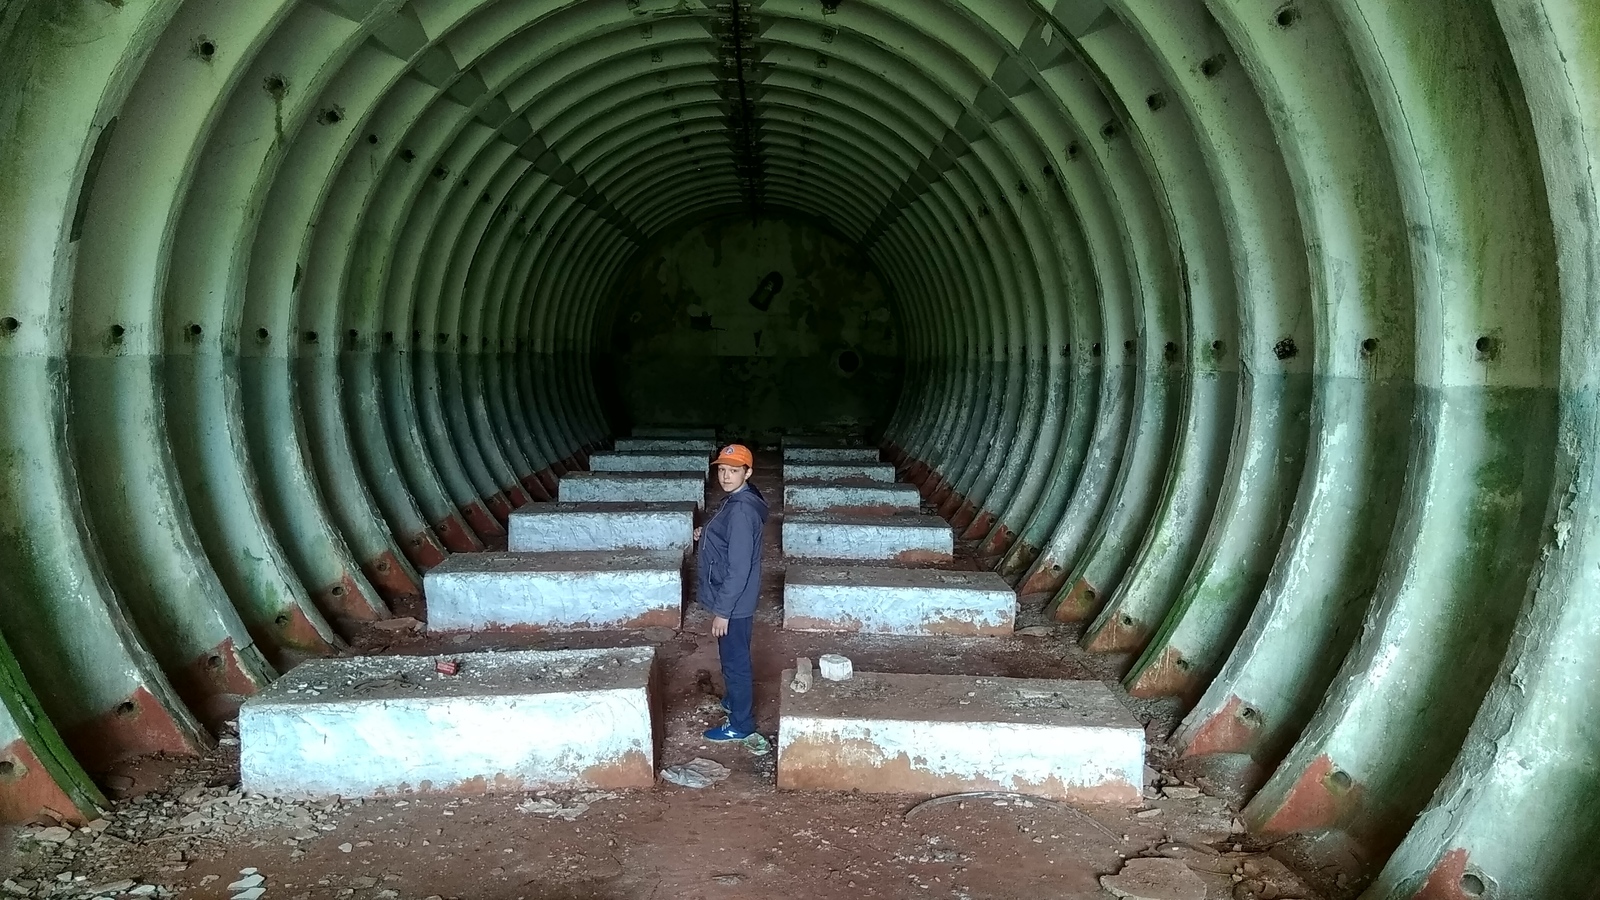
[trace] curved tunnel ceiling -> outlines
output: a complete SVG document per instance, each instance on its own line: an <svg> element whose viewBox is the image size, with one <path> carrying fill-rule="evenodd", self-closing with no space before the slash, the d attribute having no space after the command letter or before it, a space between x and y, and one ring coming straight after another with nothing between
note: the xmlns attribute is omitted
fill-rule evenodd
<svg viewBox="0 0 1600 900"><path fill-rule="evenodd" d="M85 773L130 753L203 750L212 727L284 665L341 647L340 625L383 616L445 554L496 545L511 507L550 496L557 477L609 438L588 368L616 280L639 249L666 229L734 211L814 216L864 249L891 285L905 329L908 383L885 444L993 564L1064 620L1086 620L1088 648L1139 653L1126 682L1136 695L1176 695L1191 711L1174 741L1254 791L1243 815L1256 832L1347 852L1367 870L1370 897L1595 897L1600 526L1595 489L1597 265L1600 11L1586 0L925 0L316 0L15 0L0 6L0 635L0 812L89 809L102 799Z"/></svg>

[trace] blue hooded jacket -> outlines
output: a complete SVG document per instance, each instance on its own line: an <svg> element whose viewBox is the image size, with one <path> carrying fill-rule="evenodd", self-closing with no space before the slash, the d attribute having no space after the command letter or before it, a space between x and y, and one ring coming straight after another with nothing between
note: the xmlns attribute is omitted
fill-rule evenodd
<svg viewBox="0 0 1600 900"><path fill-rule="evenodd" d="M697 600L715 615L730 619L753 617L756 609L761 577L762 532L768 516L768 503L755 485L747 483L744 488L728 496L710 521L704 524L698 554L698 577Z"/></svg>

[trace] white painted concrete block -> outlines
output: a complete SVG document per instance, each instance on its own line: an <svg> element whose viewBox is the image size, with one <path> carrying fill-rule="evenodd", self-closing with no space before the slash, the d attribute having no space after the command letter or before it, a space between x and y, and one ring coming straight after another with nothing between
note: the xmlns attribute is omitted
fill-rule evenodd
<svg viewBox="0 0 1600 900"><path fill-rule="evenodd" d="M710 454L659 451L655 452L603 452L592 454L589 459L589 469L594 473L611 472L687 472L702 475L710 470Z"/></svg>
<svg viewBox="0 0 1600 900"><path fill-rule="evenodd" d="M784 484L784 503L786 511L830 511L887 514L899 512L915 512L920 510L922 498L916 487L908 484L885 483L861 479L846 481L787 480Z"/></svg>
<svg viewBox="0 0 1600 900"><path fill-rule="evenodd" d="M1136 718L1099 682L932 675L890 675L857 671L849 682L818 681L808 693L781 692L777 779L780 789L939 794L978 790L1011 791L1065 801L1135 806L1142 802L1145 732Z"/></svg>
<svg viewBox="0 0 1600 900"><path fill-rule="evenodd" d="M827 463L785 463L783 472L786 481L793 480L834 481L863 479L877 482L892 483L896 481L896 470L892 464L877 462L831 462Z"/></svg>
<svg viewBox="0 0 1600 900"><path fill-rule="evenodd" d="M881 463L881 454L878 448L872 447L819 447L785 446L783 456L785 464L830 463Z"/></svg>
<svg viewBox="0 0 1600 900"><path fill-rule="evenodd" d="M826 513L794 513L785 515L782 527L782 542L785 555L794 558L915 562L938 562L953 559L954 549L953 535L948 523L936 516L916 515L869 516Z"/></svg>
<svg viewBox="0 0 1600 900"><path fill-rule="evenodd" d="M530 630L535 631L586 631L659 626L679 628L682 620L684 554L678 550L653 552L493 553L456 554L423 576L430 631Z"/></svg>
<svg viewBox="0 0 1600 900"><path fill-rule="evenodd" d="M512 512L509 521L508 550L512 552L634 551L671 550L687 551L691 547L696 507L693 503L632 504L576 503L532 503Z"/></svg>
<svg viewBox="0 0 1600 900"><path fill-rule="evenodd" d="M695 475L647 473L594 473L576 472L561 477L558 489L561 501L581 503L690 503L704 505L708 474Z"/></svg>
<svg viewBox="0 0 1600 900"><path fill-rule="evenodd" d="M690 438L626 438L616 440L614 451L622 453L676 453L697 455L708 461L720 449L713 440Z"/></svg>
<svg viewBox="0 0 1600 900"><path fill-rule="evenodd" d="M272 796L373 796L416 793L475 793L553 789L649 788L654 783L655 749L651 698L654 649L646 648L464 654L457 676L436 674L436 658L396 656L310 660L245 702L239 715L242 789Z"/></svg>
<svg viewBox="0 0 1600 900"><path fill-rule="evenodd" d="M996 573L874 567L836 567L790 566L785 573L784 602L786 630L911 635L1007 635L1014 632L1016 597L1008 584Z"/></svg>

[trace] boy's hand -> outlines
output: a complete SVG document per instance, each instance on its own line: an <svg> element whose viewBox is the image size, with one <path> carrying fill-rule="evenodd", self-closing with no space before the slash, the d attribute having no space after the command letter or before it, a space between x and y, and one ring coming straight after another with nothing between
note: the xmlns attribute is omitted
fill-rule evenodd
<svg viewBox="0 0 1600 900"><path fill-rule="evenodd" d="M729 619L721 616L716 616L713 621L712 626L712 636L719 638L727 635L729 630Z"/></svg>
<svg viewBox="0 0 1600 900"><path fill-rule="evenodd" d="M696 527L693 531L693 541L698 542L702 539L703 527Z"/></svg>

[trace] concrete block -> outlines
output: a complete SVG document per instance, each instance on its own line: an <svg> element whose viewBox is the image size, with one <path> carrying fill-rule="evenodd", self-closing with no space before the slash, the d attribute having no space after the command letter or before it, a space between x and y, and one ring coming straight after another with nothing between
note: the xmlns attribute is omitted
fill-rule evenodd
<svg viewBox="0 0 1600 900"><path fill-rule="evenodd" d="M980 790L1010 791L1071 802L1135 806L1141 804L1145 745L1142 725L1101 682L934 675L896 675L858 672L847 682L818 681L808 693L781 692L777 779L779 789L941 794Z"/></svg>
<svg viewBox="0 0 1600 900"><path fill-rule="evenodd" d="M629 438L616 440L614 451L620 453L657 453L690 454L700 456L709 464L710 458L720 449L712 440L672 438L661 439L653 438Z"/></svg>
<svg viewBox="0 0 1600 900"><path fill-rule="evenodd" d="M854 512L866 514L889 514L899 512L915 512L921 509L921 495L917 488L908 484L887 483L862 479L840 481L786 480L784 484L784 503L786 511L821 511Z"/></svg>
<svg viewBox="0 0 1600 900"><path fill-rule="evenodd" d="M838 654L824 654L819 657L818 663L821 677L826 680L833 681L841 681L850 680L853 676L853 663L849 658Z"/></svg>
<svg viewBox="0 0 1600 900"><path fill-rule="evenodd" d="M881 453L876 447L814 447L791 446L786 445L783 452L784 464L829 463L881 463Z"/></svg>
<svg viewBox="0 0 1600 900"><path fill-rule="evenodd" d="M684 554L678 550L637 553L615 552L529 553L471 553L454 555L424 575L424 587L430 631L528 630L539 631L584 631L661 626L674 628L681 627Z"/></svg>
<svg viewBox="0 0 1600 900"><path fill-rule="evenodd" d="M785 515L782 527L782 542L785 555L794 558L889 561L914 563L949 561L954 555L953 534L948 524L937 516L914 515L868 516L831 513L794 513Z"/></svg>
<svg viewBox="0 0 1600 900"><path fill-rule="evenodd" d="M1014 630L1016 597L1007 583L994 572L959 572L879 567L833 567L791 566L786 570L784 592L785 629L801 631L851 632L908 635L1008 635Z"/></svg>
<svg viewBox="0 0 1600 900"><path fill-rule="evenodd" d="M691 547L696 505L692 503L611 504L607 503L562 503L529 504L511 513L509 520L508 550L512 552L633 551L672 550L686 551Z"/></svg>
<svg viewBox="0 0 1600 900"><path fill-rule="evenodd" d="M560 501L581 503L690 503L704 505L708 475L695 475L664 473L590 473L578 472L564 475L559 482Z"/></svg>
<svg viewBox="0 0 1600 900"><path fill-rule="evenodd" d="M795 480L828 481L863 480L886 483L893 483L896 479L896 470L892 464L877 462L829 462L825 463L785 463L783 472L785 481Z"/></svg>
<svg viewBox="0 0 1600 900"><path fill-rule="evenodd" d="M710 470L710 454L668 452L664 451L650 453L628 452L605 452L592 454L589 459L589 467L592 472L685 472L703 475Z"/></svg>
<svg viewBox="0 0 1600 900"><path fill-rule="evenodd" d="M655 747L651 700L654 658L652 648L477 653L450 657L460 662L459 674L447 677L434 672L436 658L396 656L310 660L245 702L239 715L242 789L272 796L373 796L416 793L516 792L540 789L608 789L653 786Z"/></svg>

